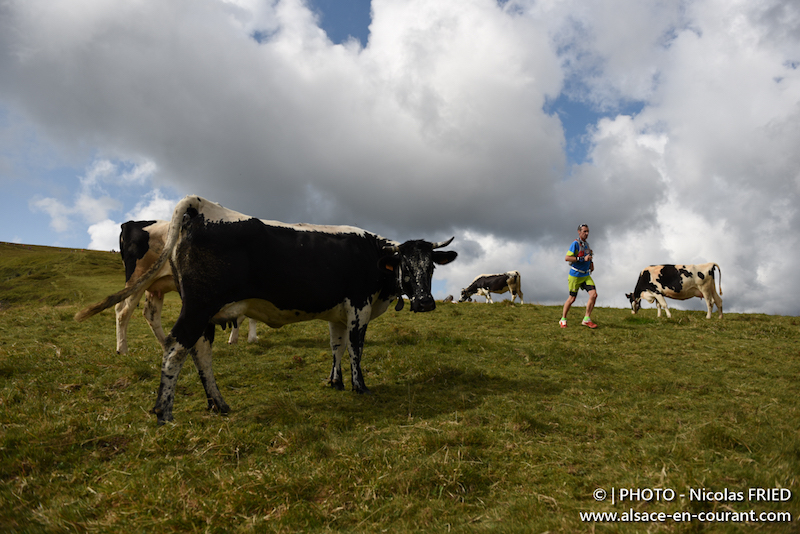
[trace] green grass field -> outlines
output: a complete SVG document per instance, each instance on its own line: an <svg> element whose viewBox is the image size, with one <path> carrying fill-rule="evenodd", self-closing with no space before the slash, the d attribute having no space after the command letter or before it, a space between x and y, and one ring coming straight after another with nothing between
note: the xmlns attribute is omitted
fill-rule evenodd
<svg viewBox="0 0 800 534"><path fill-rule="evenodd" d="M442 304L426 315L390 311L370 324L362 364L372 396L335 391L325 384L330 368L327 325L319 320L272 330L260 324L258 343L227 346L227 332L216 333L214 373L232 413L226 416L205 412L205 394L192 364L187 362L179 380L173 423L159 428L150 411L158 388L161 351L140 313L131 322L129 355L115 355L113 309L79 324L71 319L77 310L121 288L125 277L118 254L0 243L0 532L796 532L800 531L800 343L799 318L749 314L727 314L723 320L705 320L705 312L674 311L672 319L656 319L656 310L595 309L596 331L577 326L580 310L574 309L570 329L558 329L559 307L497 303ZM637 514L686 512L697 516L689 522L582 522L580 512L632 512ZM673 500L619 500L620 489L667 489L676 492ZM794 496L787 502L750 501L750 488L787 488ZM789 512L792 522L734 521L752 510L755 514ZM163 310L167 328L176 319L181 302L171 293ZM718 512L717 521L701 521L696 514ZM597 489L607 490L606 501L595 500Z"/></svg>

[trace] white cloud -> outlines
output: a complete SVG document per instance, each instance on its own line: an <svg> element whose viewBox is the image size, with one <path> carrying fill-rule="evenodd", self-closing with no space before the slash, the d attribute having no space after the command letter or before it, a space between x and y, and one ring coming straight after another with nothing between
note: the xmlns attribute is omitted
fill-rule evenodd
<svg viewBox="0 0 800 534"><path fill-rule="evenodd" d="M101 159L93 162L92 164L84 176L80 178L80 183L85 190L90 190L95 187L99 186L102 182L106 181L111 177L117 175L117 165L106 159Z"/></svg>
<svg viewBox="0 0 800 534"><path fill-rule="evenodd" d="M109 212L119 209L120 203L116 200L108 196L95 197L82 192L77 195L73 204L68 205L54 198L33 199L30 204L32 211L42 211L51 217L50 227L58 233L68 232L75 229L76 225L83 224L94 224L107 218Z"/></svg>
<svg viewBox="0 0 800 534"><path fill-rule="evenodd" d="M89 226L88 230L91 240L87 248L95 250L114 250L119 248L119 244L120 224L110 219L106 219L102 221Z"/></svg>
<svg viewBox="0 0 800 534"><path fill-rule="evenodd" d="M31 209L45 212L51 219L50 227L57 232L63 232L68 230L71 224L70 216L74 211L57 200L53 198L45 198L41 199L35 199L30 202Z"/></svg>
<svg viewBox="0 0 800 534"><path fill-rule="evenodd" d="M19 47L29 51L24 62L7 65L14 73L7 85L12 92L36 83L38 90L26 93L31 115L64 144L88 139L110 152L124 149L144 154L158 165L160 175L178 189L201 193L247 212L293 219L315 219L318 215L308 209L307 184L326 198L337 220L415 233L445 219L459 226L485 226L499 223L511 232L538 219L523 198L544 205L551 199L537 191L557 177L564 164L558 120L542 112L545 94L557 94L561 78L558 61L540 21L504 13L492 2L482 0L469 3L374 3L373 35L368 48L332 46L301 1L278 2L269 39L259 44L228 18L218 18L228 7L213 1L197 2L190 11L182 4L127 4L117 12L101 9L72 26L60 27L55 38L44 33L54 25L49 10L39 13L17 4ZM460 204L479 193L486 202L503 202L514 207L515 219L505 223L492 213L468 213ZM385 203L416 208L415 218L385 207ZM506 188L486 188L501 176ZM65 87L62 81L78 77L83 83ZM59 47L38 45L57 38Z"/></svg>
<svg viewBox="0 0 800 534"><path fill-rule="evenodd" d="M170 220L173 210L179 199L173 199L165 198L159 189L155 189L140 199L133 209L125 214L124 221L132 220ZM90 236L89 249L102 250L115 250L119 248L120 225L123 221L118 221L106 218L89 226L87 231Z"/></svg>
<svg viewBox="0 0 800 534"><path fill-rule="evenodd" d="M121 182L128 184L140 185L149 181L153 175L157 171L157 167L153 161L145 161L142 163L134 165L131 169L122 173L119 178L120 178Z"/></svg>
<svg viewBox="0 0 800 534"><path fill-rule="evenodd" d="M173 199L165 198L159 189L155 189L138 202L134 208L125 215L128 220L170 220L175 206L180 199Z"/></svg>
<svg viewBox="0 0 800 534"><path fill-rule="evenodd" d="M81 193L76 200L74 207L72 211L80 216L86 222L92 224L107 218L110 211L117 211L120 207L120 203L114 199L106 195L95 197L87 193Z"/></svg>

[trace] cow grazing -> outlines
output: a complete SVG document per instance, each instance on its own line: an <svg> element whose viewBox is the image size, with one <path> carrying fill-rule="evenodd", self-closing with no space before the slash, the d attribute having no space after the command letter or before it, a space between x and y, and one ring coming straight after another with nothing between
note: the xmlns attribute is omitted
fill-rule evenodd
<svg viewBox="0 0 800 534"><path fill-rule="evenodd" d="M523 305L523 293L521 289L521 276L519 272L515 270L500 274L482 274L475 278L467 288L462 289L461 296L459 302L471 301L471 296L477 294L486 297L486 303L493 303L490 293L494 293L501 294L510 291L512 296L512 303L518 295Z"/></svg>
<svg viewBox="0 0 800 534"><path fill-rule="evenodd" d="M634 292L626 295L631 303L633 315L639 310L642 298L651 303L656 302L657 310L657 316L661 317L661 308L665 310L668 318L672 317L664 297L680 300L684 300L696 297L705 299L708 311L707 318L711 318L714 304L717 306L719 319L723 317L721 280L721 270L717 263L707 263L696 265L658 265L647 267L641 271ZM715 267L720 273L720 291L717 295L714 277Z"/></svg>
<svg viewBox="0 0 800 534"><path fill-rule="evenodd" d="M149 220L151 221L129 221L121 225L121 231L119 239L121 256L125 267L126 288L134 286L145 272L155 263L164 248L164 244L170 221ZM155 274L150 284L139 288L136 292L115 306L116 318L116 326L117 354L124 354L128 353L127 334L129 322L144 293L145 299L143 314L145 319L159 342L163 347L166 336L161 323L161 314L165 294L176 290L171 269L169 263L165 263L159 272ZM248 342L257 342L256 321L250 320ZM238 328L240 321L231 330L229 343L236 343L238 339Z"/></svg>
<svg viewBox="0 0 800 534"><path fill-rule="evenodd" d="M75 319L82 320L134 294L153 280L168 261L172 263L176 284L182 297L182 307L179 317L165 341L159 390L153 411L161 424L171 420L177 378L187 355L191 354L205 390L209 409L227 413L230 409L221 396L212 371L212 347L215 325L229 323L244 314L275 328L291 323L315 319L328 321L333 362L328 382L336 389L344 389L341 360L345 350L349 350L352 387L355 392L367 393L360 364L368 322L384 313L394 300L398 300L396 311L403 307L402 294L409 295L411 311L419 312L432 311L436 305L431 293L431 280L435 264L448 264L456 258L457 252L435 250L448 245L452 239L437 244L421 240L398 243L354 227L289 224L252 218L196 196L188 196L178 203L174 211L163 251L158 259L136 284L76 314Z"/></svg>

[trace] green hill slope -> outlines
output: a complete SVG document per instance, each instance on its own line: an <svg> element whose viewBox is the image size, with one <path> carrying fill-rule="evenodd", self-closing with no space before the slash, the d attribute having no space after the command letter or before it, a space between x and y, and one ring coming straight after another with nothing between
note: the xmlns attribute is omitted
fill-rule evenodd
<svg viewBox="0 0 800 534"><path fill-rule="evenodd" d="M124 286L124 268L118 253L40 246L24 245L0 242L0 309L24 303L39 303L52 306L68 304L83 304L119 290Z"/></svg>
<svg viewBox="0 0 800 534"><path fill-rule="evenodd" d="M561 307L496 303L439 304L432 313L389 312L369 323L362 364L372 396L337 391L325 385L331 368L328 325L318 320L272 330L260 324L259 342L229 345L218 328L213 371L232 413L224 417L207 411L206 395L189 357L176 388L175 422L159 428L150 411L159 387L162 350L139 312L130 321L128 354L116 355L113 309L78 324L73 313L123 287L123 264L115 253L0 244L0 406L0 532L553 532L726 532L796 533L800 507L800 318L732 313L706 321L705 312L675 310L671 319L657 319L653 307L632 316L629 309L597 308L592 316L600 328L557 327ZM168 330L180 311L181 300L172 292L164 304L164 327ZM622 496L622 490L670 490L666 499ZM791 500L759 501L758 490L790 490ZM678 514L678 519L653 519L654 515ZM621 516L585 516L589 512Z"/></svg>

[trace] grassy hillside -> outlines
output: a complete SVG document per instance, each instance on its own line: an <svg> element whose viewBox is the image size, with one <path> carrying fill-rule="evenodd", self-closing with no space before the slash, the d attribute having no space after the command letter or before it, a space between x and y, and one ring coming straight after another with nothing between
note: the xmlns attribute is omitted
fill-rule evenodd
<svg viewBox="0 0 800 534"><path fill-rule="evenodd" d="M124 286L124 269L118 253L15 244L0 242L0 308L16 304L36 302L53 306L71 303L83 302L96 295L102 295L116 291Z"/></svg>
<svg viewBox="0 0 800 534"><path fill-rule="evenodd" d="M225 417L205 412L204 392L191 363L185 364L175 401L175 423L159 428L149 411L156 399L161 352L140 314L132 319L129 355L116 356L112 310L79 324L71 319L76 310L122 287L124 275L118 254L0 244L0 515L1 532L378 532L702 532L797 532L800 512L800 337L797 318L728 313L723 320L705 320L705 312L675 311L671 320L657 319L653 308L632 316L629 310L598 308L594 315L597 331L576 326L579 310L573 310L573 327L558 329L559 308L530 305L442 304L429 314L390 311L370 325L362 364L372 396L335 391L324 385L330 369L327 324L317 321L271 330L259 324L259 342L229 346L219 329L214 349L217 382L233 412ZM695 513L689 522L582 522L580 512L630 512ZM675 499L618 501L620 489L674 489ZM789 502L750 501L750 488L788 488L794 495ZM792 522L740 522L751 509L756 513L791 512ZM163 312L169 326L181 303L172 293ZM710 510L722 514L713 521L701 521L696 514ZM609 492L604 502L594 498L598 488Z"/></svg>

